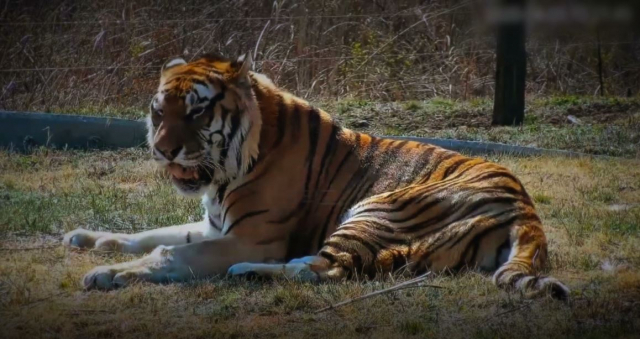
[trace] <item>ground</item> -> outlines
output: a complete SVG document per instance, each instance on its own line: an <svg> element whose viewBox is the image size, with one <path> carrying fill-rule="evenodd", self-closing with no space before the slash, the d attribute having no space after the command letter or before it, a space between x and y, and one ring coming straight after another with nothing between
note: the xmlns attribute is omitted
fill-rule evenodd
<svg viewBox="0 0 640 339"><path fill-rule="evenodd" d="M519 176L534 199L545 226L550 246L550 273L572 288L571 300L565 303L547 299L528 300L519 295L498 290L485 275L470 272L455 276L434 275L426 281L441 288L422 286L382 295L319 313L314 312L329 305L387 287L408 279L400 276L387 277L373 281L356 281L315 285L283 280L266 282L237 280L220 277L194 283L162 285L140 284L113 292L83 291L80 284L81 276L94 266L128 260L134 256L65 250L58 242L62 234L79 226L95 229L128 232L198 220L202 213L198 201L179 197L145 151L133 150L89 152L40 150L28 155L0 153L0 304L0 332L3 338L58 336L71 337L335 337L444 336L452 338L485 337L636 337L640 327L640 159L605 158L518 158L493 155L491 159L509 167Z"/></svg>

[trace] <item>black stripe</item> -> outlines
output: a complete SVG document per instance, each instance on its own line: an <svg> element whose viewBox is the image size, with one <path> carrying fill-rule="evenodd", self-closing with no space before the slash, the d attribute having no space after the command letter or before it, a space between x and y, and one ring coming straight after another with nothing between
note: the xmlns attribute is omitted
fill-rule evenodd
<svg viewBox="0 0 640 339"><path fill-rule="evenodd" d="M469 228L462 234L455 237L456 238L454 242L447 248L451 249L465 239L467 235L468 235L476 228L473 226L469 226ZM511 213L515 211L515 209L507 209L502 211L501 211L493 215L486 215L486 217L496 219L501 217L504 215Z"/></svg>
<svg viewBox="0 0 640 339"><path fill-rule="evenodd" d="M340 262L338 258L333 254L325 250L321 250L317 255L321 257L327 259L330 263L327 268L335 267L335 265L339 265L344 269L348 271L350 270L348 267L344 266L342 262Z"/></svg>
<svg viewBox="0 0 640 339"><path fill-rule="evenodd" d="M373 164L373 159L383 139L375 137L373 137L366 151L359 164L359 169L355 172L357 173L361 172L360 176L363 179L358 182L355 190L352 190L348 197L344 206L350 208L363 199L377 181L378 178L379 168L375 166L369 166Z"/></svg>
<svg viewBox="0 0 640 339"><path fill-rule="evenodd" d="M309 186L309 182L311 175L313 167L313 163L315 156L320 130L320 117L319 113L315 108L309 111L308 119L309 147L309 151L307 155L306 161L308 165L307 176L305 186L305 190L307 190Z"/></svg>
<svg viewBox="0 0 640 339"><path fill-rule="evenodd" d="M337 125L332 125L332 128L328 138L322 158L320 164L320 169L317 176L315 185L314 192L318 189L319 183L326 172L327 168L331 165L326 161L329 159L333 159L337 148L337 136L340 129Z"/></svg>
<svg viewBox="0 0 640 339"><path fill-rule="evenodd" d="M225 92L221 92L217 94L212 98L210 100L205 107L205 110L208 111L213 112L213 109L216 104L220 101L224 100L225 96Z"/></svg>
<svg viewBox="0 0 640 339"><path fill-rule="evenodd" d="M286 126L288 115L288 106L284 102L282 97L278 96L279 100L278 101L278 108L277 123L276 121L277 127L277 136L272 147L276 148L280 145L284 138L286 130Z"/></svg>
<svg viewBox="0 0 640 339"><path fill-rule="evenodd" d="M229 233L232 229L234 227L241 222L249 218L266 213L270 210L266 209L264 210L259 210L251 212L246 213L239 218L234 221L229 227L226 232L225 235Z"/></svg>
<svg viewBox="0 0 640 339"><path fill-rule="evenodd" d="M505 186L502 185L498 186L488 186L483 188L479 188L477 192L480 193L505 193L518 196L522 196L523 192L510 186Z"/></svg>
<svg viewBox="0 0 640 339"><path fill-rule="evenodd" d="M463 158L455 161L451 164L449 166L445 171L443 177L443 179L445 179L450 175L456 171L460 166L472 160L471 158Z"/></svg>
<svg viewBox="0 0 640 339"><path fill-rule="evenodd" d="M227 108L222 105L220 106L221 112L220 116L221 122L220 132L224 138L224 132L226 125L227 118L230 112Z"/></svg>
<svg viewBox="0 0 640 339"><path fill-rule="evenodd" d="M257 159L255 157L251 157L249 161L250 161L249 166L248 164L247 170L245 174L247 174L251 173L254 169L257 162Z"/></svg>
<svg viewBox="0 0 640 339"><path fill-rule="evenodd" d="M442 190L454 187L461 183L466 183L464 184L473 183L473 178L462 178L464 174L479 164L474 164L457 173L450 177L445 180L436 181L428 184L422 187L417 195L421 195L417 202L420 202L428 198L432 195L434 190ZM481 176L484 172L480 174Z"/></svg>
<svg viewBox="0 0 640 339"><path fill-rule="evenodd" d="M220 156L219 163L220 167L224 169L227 159L229 149L232 142L236 134L240 127L241 122L240 117L240 112L235 112L231 117L231 124L229 133L225 137L222 149L220 151Z"/></svg>
<svg viewBox="0 0 640 339"><path fill-rule="evenodd" d="M359 255L359 254L356 249L350 246L345 242L328 239L324 244L323 247L331 247L339 251L340 252L347 253L352 255L357 254L355 255Z"/></svg>
<svg viewBox="0 0 640 339"><path fill-rule="evenodd" d="M509 179L520 186L522 186L520 182L515 176L510 173L506 172L502 170L495 170L488 172L484 172L479 175L475 177L470 179L467 183L476 183L482 181L486 181L497 178L505 178Z"/></svg>
<svg viewBox="0 0 640 339"><path fill-rule="evenodd" d="M431 177L432 174L437 171L440 165L447 160L454 157L459 155L458 153L447 151L445 155L437 158L435 159L435 163L431 164L429 171L426 176L421 179L420 183L424 183L428 182Z"/></svg>
<svg viewBox="0 0 640 339"><path fill-rule="evenodd" d="M268 171L264 171L260 173L253 178L236 187L232 190L229 193L229 195L233 194L233 193L242 188L246 186L262 179L262 177L266 175Z"/></svg>
<svg viewBox="0 0 640 339"><path fill-rule="evenodd" d="M358 168L353 174L346 185L345 185L336 202L332 207L322 228L322 232L319 243L326 237L326 232L328 227L332 220L334 224L339 224L340 219L347 209L355 205L354 201L359 201L371 188L376 180L371 180L369 184L365 184L364 179L374 179L372 175L368 175L366 164L370 163L371 158L383 139L373 137L365 154L360 160ZM361 147L360 143L361 139L361 133L355 132L354 148L357 154L357 149ZM340 206L339 213L333 218L331 218L335 210L336 206ZM347 191L349 190L344 200L342 199Z"/></svg>
<svg viewBox="0 0 640 339"><path fill-rule="evenodd" d="M222 230L221 228L217 227L215 221L214 223L213 219L211 215L208 215L209 222L210 226L217 230L221 232Z"/></svg>
<svg viewBox="0 0 640 339"><path fill-rule="evenodd" d="M471 226L464 235L460 236L453 237L441 242L433 248L433 246L429 248L429 253L426 257L420 258L420 263L429 262L431 255L435 254L441 248L447 244L454 239L458 241L462 239L468 235L475 227ZM513 210L505 210L494 216L497 217L507 213L513 212ZM460 265L456 265L453 269L458 270L462 267L457 267ZM466 255L464 252L461 257L463 260ZM454 247L453 245L448 248Z"/></svg>
<svg viewBox="0 0 640 339"><path fill-rule="evenodd" d="M318 247L321 247L327 235L326 233L330 223L337 224L335 220L336 218L340 218L344 214L347 209L345 203L343 199L347 190L354 190L353 181L358 178L358 171L356 171L351 177L347 184L345 185L330 209L329 214L326 216L325 221L321 229L322 231L319 238L318 243ZM336 210L338 207L337 213L335 218L332 218L332 216ZM345 155L345 160L347 157Z"/></svg>
<svg viewBox="0 0 640 339"><path fill-rule="evenodd" d="M317 173L315 180L315 184L311 194L307 193L307 196L312 195L315 206L313 209L314 214L320 206L330 187L325 187L323 194L319 198L316 196L320 183L332 161L327 162L327 160L333 159L337 148L336 146L338 141L337 137L340 130L339 126L332 124L330 133L327 140L326 144ZM314 143L316 148L318 143L320 128L320 112L314 109L313 111L316 118L310 118L309 127L309 133L310 143ZM310 176L313 166L313 161L315 157L315 151L314 151L309 162L308 173ZM302 217L302 220L306 220L308 216L312 211L312 207L308 207ZM318 132L314 133L313 124L318 126L314 129ZM308 186L305 185L305 192L308 192Z"/></svg>
<svg viewBox="0 0 640 339"><path fill-rule="evenodd" d="M213 121L215 117L214 112L215 105L220 101L224 99L225 95L224 91L219 93L217 94L212 98L210 100L204 108L204 113L202 113L206 115L207 120L205 124L206 126L210 126Z"/></svg>
<svg viewBox="0 0 640 339"><path fill-rule="evenodd" d="M296 105L293 112L291 113L289 118L291 126L291 132L293 141L297 141L300 137L301 131L301 118L302 114L300 113L298 105Z"/></svg>
<svg viewBox="0 0 640 339"><path fill-rule="evenodd" d="M416 160L412 166L413 167L410 176L412 182L416 182L419 176L426 168L428 164L432 159L433 154L437 147L430 147L425 151L419 154L416 158Z"/></svg>
<svg viewBox="0 0 640 339"><path fill-rule="evenodd" d="M307 170L303 194L295 208L294 208L286 215L280 219L273 221L268 221L271 223L285 223L291 220L294 216L303 211L305 206L308 204L309 200L308 198L310 194L315 194L315 192L309 192L310 183L314 166L313 166L317 145L320 129L320 117L319 113L315 108L308 111L308 124L309 148L306 160L307 166Z"/></svg>
<svg viewBox="0 0 640 339"><path fill-rule="evenodd" d="M226 190L228 186L228 183L224 183L218 187L217 194L217 199L219 204L222 204Z"/></svg>
<svg viewBox="0 0 640 339"><path fill-rule="evenodd" d="M242 153L243 145L245 142L247 136L250 132L252 127L253 127L253 122L252 124L251 122L249 127L245 133L241 134L240 139L238 143L238 147L236 155L236 162L239 172L242 167L243 163L242 162L243 158ZM241 173L244 174L246 173Z"/></svg>
<svg viewBox="0 0 640 339"><path fill-rule="evenodd" d="M260 173L253 178L236 187L228 193L228 196L230 196L240 189L257 181L261 180L264 175L268 172L264 171ZM238 198L229 204L223 212L222 223L224 224L227 214L231 208L235 205L241 200L250 195L251 194L246 194Z"/></svg>
<svg viewBox="0 0 640 339"><path fill-rule="evenodd" d="M373 222L366 220L360 220L362 221L344 223L339 226L339 230L352 230L357 232L361 232L365 228L377 231L381 231L387 233L394 233L395 229L379 223L377 222Z"/></svg>
<svg viewBox="0 0 640 339"><path fill-rule="evenodd" d="M388 164L397 162L397 157L401 150L405 147L408 142L407 140L399 142L397 141L391 141L391 150L387 149L381 154L380 161L377 165L383 168L387 168ZM400 170L397 174L401 175L402 173ZM399 182L401 180L396 180Z"/></svg>
<svg viewBox="0 0 640 339"><path fill-rule="evenodd" d="M460 267L466 265L465 259L471 249L479 246L479 242L488 234L500 229L507 227L512 226L514 222L522 218L523 215L514 215L506 220L496 224L482 231L477 234L470 240L462 254L460 258L460 262L455 266ZM477 247L474 252L474 257L470 258L472 263L475 259L475 255L477 255Z"/></svg>
<svg viewBox="0 0 640 339"><path fill-rule="evenodd" d="M379 248L377 248L372 244L370 243L365 239L356 235L348 234L334 234L329 238L329 242L337 238L357 243L362 245L375 257L379 250Z"/></svg>
<svg viewBox="0 0 640 339"><path fill-rule="evenodd" d="M362 201L367 194L373 186L375 183L375 181L369 181L371 182L362 184L355 190L356 194L352 196L350 193L351 198L348 199L345 205L349 208L356 205L358 202ZM336 223L339 223L342 216L341 214L336 220Z"/></svg>
<svg viewBox="0 0 640 339"><path fill-rule="evenodd" d="M331 188L334 181L338 176L341 172L342 168L352 153L348 151L342 159L325 189L322 196L319 201L320 205L323 202L328 192ZM320 248L326 237L327 229L331 219L330 218L339 202L341 195L339 195L337 201L333 202L332 207L322 227L317 246L316 248Z"/></svg>
<svg viewBox="0 0 640 339"><path fill-rule="evenodd" d="M378 162L377 166L384 170L387 176L390 174L395 176L395 182L391 182L384 190L391 191L395 190L401 185L407 184L403 179L404 168L396 168L398 167L391 164L398 164L398 156L403 149L409 141L404 140L400 142L396 141L392 141L390 149L385 149L380 158L381 160ZM407 180L412 181L414 178L407 178ZM405 164L401 164L400 166L405 166Z"/></svg>
<svg viewBox="0 0 640 339"><path fill-rule="evenodd" d="M409 197L408 199L404 200L404 202L398 206L389 207L385 208L373 208L365 209L358 211L358 214L379 213L378 212L392 213L399 212L399 211L404 209L409 205L414 202L416 197ZM395 203L396 201L393 202L393 203L389 203L391 204Z"/></svg>
<svg viewBox="0 0 640 339"><path fill-rule="evenodd" d="M401 223L406 222L413 219L426 212L437 205L446 200L440 197L434 197L434 200L427 203L423 205L416 211L408 216L398 219L394 219L384 218L390 222L395 223ZM397 211L393 211L395 212L399 212L399 210Z"/></svg>
<svg viewBox="0 0 640 339"><path fill-rule="evenodd" d="M496 249L495 262L495 269L499 268L502 263L500 261L500 255L503 250L510 248L510 246L511 246L509 237L507 237L507 239Z"/></svg>
<svg viewBox="0 0 640 339"><path fill-rule="evenodd" d="M425 221L409 226L398 229L399 232L406 233L412 233L434 224L440 223L448 218L460 208L457 204L450 204L447 209L436 216ZM466 204L462 207L464 210L461 216L455 221L463 220L467 218L469 214L470 214L477 210L481 206L495 203L512 204L520 199L513 197L488 197L477 200L470 204ZM426 234L431 234L440 230L449 225L446 225L436 230L430 231ZM395 221L391 220L389 221L393 222Z"/></svg>

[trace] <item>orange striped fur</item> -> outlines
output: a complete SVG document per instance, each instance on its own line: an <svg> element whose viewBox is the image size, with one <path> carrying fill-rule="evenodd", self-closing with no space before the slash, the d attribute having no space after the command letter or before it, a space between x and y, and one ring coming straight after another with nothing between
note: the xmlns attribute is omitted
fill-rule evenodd
<svg viewBox="0 0 640 339"><path fill-rule="evenodd" d="M164 68L158 94L163 103L152 107L149 122L149 143L157 156L184 149L184 159L197 159L198 181L173 181L184 193L202 195L211 225L227 237L235 237L252 246L275 244L281 249L263 260L291 261L284 270L312 280L340 279L356 275L373 276L402 269L413 272L434 271L440 272L474 268L494 273L493 279L499 287L566 299L569 290L556 279L539 274L547 259L547 242L532 201L519 180L503 166L430 145L409 141L383 139L341 127L329 114L278 88L262 75L248 71L243 60L235 62L213 54L189 63L181 62ZM283 267L249 263L231 268L231 274L251 272L267 275ZM198 84L209 89L193 95Z"/></svg>

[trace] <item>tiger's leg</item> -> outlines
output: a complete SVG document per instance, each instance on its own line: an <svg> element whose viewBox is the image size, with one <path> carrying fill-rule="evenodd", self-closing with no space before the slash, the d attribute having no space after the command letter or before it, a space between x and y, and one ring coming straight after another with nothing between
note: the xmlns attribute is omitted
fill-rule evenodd
<svg viewBox="0 0 640 339"><path fill-rule="evenodd" d="M326 240L324 245L317 255L294 259L285 264L245 263L236 264L229 269L228 274L232 276L255 275L263 277L283 276L289 278L311 281L339 280L361 274L372 276L379 272L390 272L408 264L405 254L409 247L390 249L375 240L381 233L390 236L389 241L396 240L400 243L407 244L403 235L396 236L389 234L393 231L388 222L375 215L368 212L370 206L393 209L393 205L388 205L388 201L395 201L397 205L402 205L406 199L395 199L393 194L409 192L409 189L369 197L350 209L345 218L336 231ZM395 216L394 212L387 216Z"/></svg>
<svg viewBox="0 0 640 339"><path fill-rule="evenodd" d="M94 249L106 251L114 251L126 253L146 253L150 252L160 245L169 246L200 242L209 239L217 237L219 233L215 228L210 225L208 219L200 222L155 229L138 233L132 234L101 232L91 231L80 228L65 234L63 240L63 244L68 247Z"/></svg>
<svg viewBox="0 0 640 339"><path fill-rule="evenodd" d="M502 288L519 290L532 296L548 294L555 298L563 300L567 299L569 295L569 289L556 279L552 277L539 275L537 272L544 267L547 260L547 247L546 238L540 226L539 222L529 222L519 225L513 226L510 233L509 240L511 246L508 260L498 268L493 276L493 280L496 285Z"/></svg>
<svg viewBox="0 0 640 339"><path fill-rule="evenodd" d="M398 197L393 193L384 196L370 198L352 209L349 217L325 243L318 256L308 257L280 265L241 263L230 268L229 275L242 275L250 272L262 276L283 275L291 278L299 277L305 280L334 280L360 273L371 275L381 272L389 272L405 267L410 271L427 270L440 271L458 267L475 267L495 272L493 280L501 288L515 288L535 295L547 293L562 300L567 297L569 290L556 279L537 275L537 271L545 264L547 252L546 240L538 218L528 210L517 206L499 197L479 195L471 190L466 200L463 189L458 191L457 204L452 204L451 196L447 194L438 196L438 188L430 191L435 199L427 198L420 204L403 211L392 206L410 206L405 203L415 197L408 195L403 199L391 199L395 204L385 204L388 197ZM400 229L409 230L412 224L421 226L411 232L419 237L409 241L396 231Z"/></svg>
<svg viewBox="0 0 640 339"><path fill-rule="evenodd" d="M231 266L226 273L231 276L237 276L256 275L262 277L283 277L302 281L313 282L328 280L339 280L346 277L347 271L340 267L335 266L330 260L320 256L309 256L301 258L296 258L285 264L273 264L244 262Z"/></svg>
<svg viewBox="0 0 640 339"><path fill-rule="evenodd" d="M270 258L283 258L287 246L281 242L259 245L254 241L242 240L230 234L222 238L175 246L159 246L149 254L137 260L111 265L96 267L84 276L83 284L86 289L112 289L125 286L136 281L143 281L155 283L172 282L178 282L224 274L230 266L238 262L252 261L257 262L263 262Z"/></svg>

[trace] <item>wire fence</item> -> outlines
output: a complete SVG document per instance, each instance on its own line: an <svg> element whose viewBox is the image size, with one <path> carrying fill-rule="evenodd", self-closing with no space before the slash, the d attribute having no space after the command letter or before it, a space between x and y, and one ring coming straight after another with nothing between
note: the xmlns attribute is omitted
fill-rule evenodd
<svg viewBox="0 0 640 339"><path fill-rule="evenodd" d="M181 54L191 61L203 52L221 51L230 56L253 50L256 71L264 73L280 86L304 97L349 97L379 100L411 100L437 96L466 99L491 95L494 75L495 39L478 21L479 11L474 1L451 1L437 0L427 3L416 0L357 2L347 0L303 1L295 5L274 2L272 7L262 7L261 2L230 0L204 5L196 0L185 0L182 11L149 9L164 2L159 0L143 8L131 10L90 6L77 9L72 16L65 11L63 2L55 1L29 13L0 13L0 109L39 110L86 106L144 107L148 96L157 84L157 72L168 58ZM532 34L527 45L529 67L527 85L530 94L541 95L560 93L592 94L598 87L598 57L604 60L605 84L609 93L625 94L631 85L640 81L640 45L637 36L615 32L601 37L593 32L577 27L575 32L559 35Z"/></svg>
<svg viewBox="0 0 640 339"><path fill-rule="evenodd" d="M96 69L108 69L112 70L119 69L141 69L160 70L161 66L157 65L89 65L87 66L55 67L25 68L16 68L0 69L1 73L18 72L49 71L62 71ZM271 62L278 63L293 63L301 61L352 60L359 58L355 56L335 56L333 57L295 57L287 59L263 59L253 60L257 63ZM526 47L528 51L552 47L559 47L566 48L584 46L588 46L609 45L607 46L633 44L633 41L620 41L618 42L611 42L601 43L595 42L566 44L561 46L554 44L538 44ZM377 54L371 57L384 58L395 58L399 57L408 58L413 58L425 56L437 56L449 54L448 50L442 52L419 53L407 54ZM494 54L496 49L473 49L472 53L483 53ZM149 52L143 52L143 55Z"/></svg>

